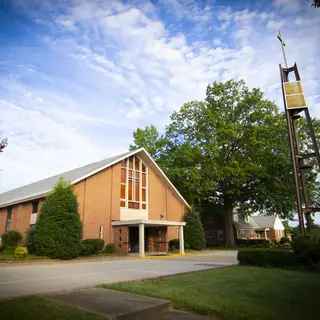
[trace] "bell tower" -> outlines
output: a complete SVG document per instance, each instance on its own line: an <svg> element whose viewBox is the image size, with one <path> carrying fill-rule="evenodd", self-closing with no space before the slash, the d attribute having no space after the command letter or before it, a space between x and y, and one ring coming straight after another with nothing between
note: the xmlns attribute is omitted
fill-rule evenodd
<svg viewBox="0 0 320 320"><path fill-rule="evenodd" d="M296 198L300 232L303 236L305 234L304 219L304 212L307 219L307 225L310 232L311 230L311 212L320 212L320 208L311 207L309 197L308 186L305 177L305 170L309 170L313 167L310 162L310 158L315 158L320 170L320 161L319 148L316 139L309 111L304 94L303 88L296 62L293 67L288 67L284 48L285 44L279 31L278 36L277 36L280 41L285 64L284 68L279 64L281 80L284 105L288 132L290 153L295 184ZM303 111L307 122L309 137L312 143L313 151L302 151L300 146L297 128L297 124ZM304 207L303 209L302 206L301 192L302 191ZM289 75L293 79L289 81Z"/></svg>

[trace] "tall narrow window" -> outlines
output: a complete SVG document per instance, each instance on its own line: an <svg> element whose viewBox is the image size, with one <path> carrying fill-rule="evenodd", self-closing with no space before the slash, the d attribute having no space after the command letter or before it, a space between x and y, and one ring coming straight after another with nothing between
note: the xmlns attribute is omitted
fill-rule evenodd
<svg viewBox="0 0 320 320"><path fill-rule="evenodd" d="M100 225L99 232L99 238L102 239L103 239L103 225Z"/></svg>
<svg viewBox="0 0 320 320"><path fill-rule="evenodd" d="M120 202L120 206L132 209L147 209L147 168L145 164L136 156L131 156L121 162L121 183Z"/></svg>
<svg viewBox="0 0 320 320"><path fill-rule="evenodd" d="M10 231L11 221L12 211L12 207L9 207L7 210L7 218L6 222L5 231L6 232Z"/></svg>
<svg viewBox="0 0 320 320"><path fill-rule="evenodd" d="M32 213L37 213L38 211L38 207L39 201L33 201L32 204Z"/></svg>

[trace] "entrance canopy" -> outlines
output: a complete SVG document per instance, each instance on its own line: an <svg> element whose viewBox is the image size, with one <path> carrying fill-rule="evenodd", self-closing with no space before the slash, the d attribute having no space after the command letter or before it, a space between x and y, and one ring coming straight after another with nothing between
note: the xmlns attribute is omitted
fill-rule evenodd
<svg viewBox="0 0 320 320"><path fill-rule="evenodd" d="M171 221L163 220L136 219L138 220L126 220L112 221L112 225L113 227L120 226L126 226L139 227L139 256L144 257L145 255L144 243L145 235L144 237L145 231L145 227L149 227L172 226L179 226L179 240L180 254L184 254L185 253L184 248L184 237L183 228L186 224L186 222Z"/></svg>
<svg viewBox="0 0 320 320"><path fill-rule="evenodd" d="M138 226L141 224L145 225L146 226L185 226L186 224L186 222L171 221L163 220L157 220L141 219L137 219L135 220L122 220L112 221L112 226Z"/></svg>

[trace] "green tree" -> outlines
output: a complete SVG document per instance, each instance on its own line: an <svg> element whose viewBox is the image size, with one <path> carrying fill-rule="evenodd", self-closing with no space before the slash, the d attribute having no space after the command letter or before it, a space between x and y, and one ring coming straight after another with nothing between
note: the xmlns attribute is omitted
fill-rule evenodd
<svg viewBox="0 0 320 320"><path fill-rule="evenodd" d="M186 221L186 227L185 225L184 230L185 244L186 248L190 248L195 250L199 250L204 249L206 244L205 240L205 236L202 223L201 222L200 216L197 212L189 210L186 214L184 218L185 223Z"/></svg>
<svg viewBox="0 0 320 320"><path fill-rule="evenodd" d="M229 246L234 244L233 222L232 215L234 207L244 216L255 211L267 214L277 214L286 218L291 218L296 208L294 186L288 147L288 141L286 124L284 116L273 102L263 98L263 92L256 88L249 90L243 81L235 81L231 80L224 83L215 82L207 87L205 101L194 101L185 103L180 110L172 114L170 123L166 130L166 146L159 151L160 165L165 172L189 203L195 205L197 209L201 211L211 203L222 206L225 218L226 242ZM316 181L317 172L310 171L307 178L310 183L312 192L319 195L319 185ZM302 134L301 141L307 145L307 136ZM299 131L304 132L304 126L303 121ZM319 121L315 121L316 127Z"/></svg>
<svg viewBox="0 0 320 320"><path fill-rule="evenodd" d="M37 253L41 255L48 256L52 258L65 259L70 259L78 256L81 250L82 226L79 215L77 198L73 191L73 187L69 182L65 181L61 178L58 183L54 186L53 190L47 197L41 208L40 213L36 225L35 244Z"/></svg>
<svg viewBox="0 0 320 320"><path fill-rule="evenodd" d="M194 154L200 155L191 168L182 167L181 173L188 179L197 198L206 198L223 205L226 225L226 242L230 245L234 244L232 212L235 206L239 207L239 211L245 214L249 208L252 210L269 211L273 213L288 212L293 209L292 196L292 184L286 183L289 179L288 175L283 177L282 171L288 171L289 166L288 147L285 135L286 129L284 119L273 102L263 99L263 93L258 89L249 90L242 81L237 82L232 80L225 83L214 83L208 86L205 101L195 101L187 103L178 112L174 112L171 118L172 122L168 128L168 135L170 139L179 150L179 157L184 158L183 150L187 147Z"/></svg>
<svg viewBox="0 0 320 320"><path fill-rule="evenodd" d="M153 125L149 125L151 126L146 126L144 129L138 128L133 132L134 144L133 144L129 146L130 150L134 150L142 147L146 149L151 156L156 160L159 160L159 158L162 152L164 147L166 146L167 140L164 136L159 134L157 127Z"/></svg>

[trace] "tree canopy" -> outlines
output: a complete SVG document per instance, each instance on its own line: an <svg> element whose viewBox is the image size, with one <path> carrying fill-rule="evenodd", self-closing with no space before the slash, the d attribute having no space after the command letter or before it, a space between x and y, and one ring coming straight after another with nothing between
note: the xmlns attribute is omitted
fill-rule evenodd
<svg viewBox="0 0 320 320"><path fill-rule="evenodd" d="M171 122L167 127L164 135L153 134L154 139L151 144L154 148L159 140L163 143L156 154L156 160L186 199L200 210L203 203L211 203L220 205L223 209L226 223L226 244L234 244L234 239L232 223L232 212L235 207L244 215L257 211L268 214L278 214L284 217L290 216L295 210L294 186L291 171L286 124L284 116L273 102L265 99L261 90L257 88L250 90L243 81L235 81L231 80L224 83L215 82L207 87L206 98L202 101L193 101L185 103L180 110L173 113L171 117ZM149 140L146 129L138 129L134 134L136 147L142 146L140 141ZM307 175L315 198L319 190L315 171ZM307 135L302 135L302 143L307 140ZM303 122L300 129L302 133L305 125ZM144 143L144 147L148 150L148 143ZM139 141L135 139L139 131ZM306 149L309 145L305 142Z"/></svg>

